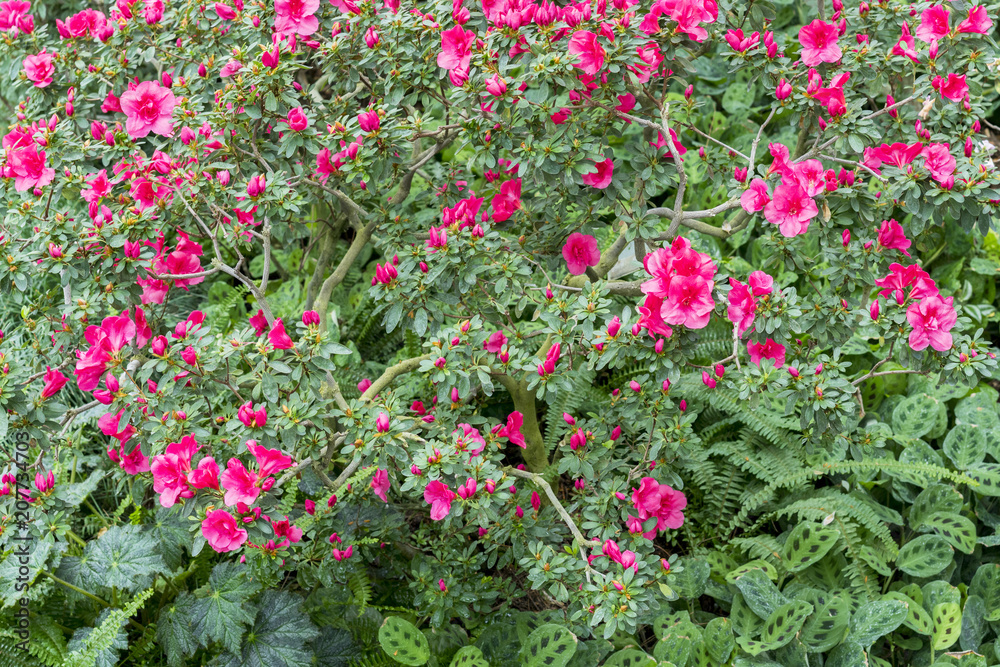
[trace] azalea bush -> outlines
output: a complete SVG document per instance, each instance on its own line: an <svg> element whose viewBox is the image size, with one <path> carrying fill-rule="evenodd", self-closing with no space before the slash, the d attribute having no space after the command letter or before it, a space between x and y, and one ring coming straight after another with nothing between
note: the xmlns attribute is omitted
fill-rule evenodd
<svg viewBox="0 0 1000 667"><path fill-rule="evenodd" d="M1000 419L996 363L999 175L994 165L998 3L677 0L592 2L340 0L118 0L114 3L0 1L3 131L0 307L0 472L0 663L39 665L674 665L1000 665Z"/></svg>

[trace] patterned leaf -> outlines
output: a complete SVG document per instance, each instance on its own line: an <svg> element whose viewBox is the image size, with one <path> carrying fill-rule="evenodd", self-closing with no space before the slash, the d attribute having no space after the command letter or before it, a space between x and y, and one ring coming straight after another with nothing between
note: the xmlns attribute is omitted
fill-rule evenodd
<svg viewBox="0 0 1000 667"><path fill-rule="evenodd" d="M762 560L753 560L732 570L727 574L725 578L728 583L735 583L736 580L748 572L755 569L759 570L763 570L772 581L776 581L778 577L776 568L769 562Z"/></svg>
<svg viewBox="0 0 1000 667"><path fill-rule="evenodd" d="M893 599L869 602L861 606L851 617L849 639L864 647L870 646L879 638L892 632L902 624L907 617L908 613L907 605L903 602Z"/></svg>
<svg viewBox="0 0 1000 667"><path fill-rule="evenodd" d="M935 535L923 535L912 540L901 548L896 561L897 568L909 574L918 577L929 577L939 573L952 562L954 550L943 537Z"/></svg>
<svg viewBox="0 0 1000 667"><path fill-rule="evenodd" d="M974 595L982 598L986 612L985 619L992 622L1000 620L1000 564L994 563L988 563L980 566L973 577L969 590L969 595Z"/></svg>
<svg viewBox="0 0 1000 667"><path fill-rule="evenodd" d="M907 398L897 405L892 414L892 426L894 434L911 438L921 438L932 430L939 411L945 409L944 404L937 399L925 393L920 393Z"/></svg>
<svg viewBox="0 0 1000 667"><path fill-rule="evenodd" d="M789 602L781 593L762 570L754 569L739 577L735 582L743 596L744 601L753 613L762 618L767 618L779 608Z"/></svg>
<svg viewBox="0 0 1000 667"><path fill-rule="evenodd" d="M630 648L626 648L614 653L603 663L604 667L652 667L657 665L657 661L641 650Z"/></svg>
<svg viewBox="0 0 1000 667"><path fill-rule="evenodd" d="M962 618L961 608L955 603L942 603L935 606L932 611L934 626L932 638L932 646L935 651L945 650L953 645L960 637Z"/></svg>
<svg viewBox="0 0 1000 667"><path fill-rule="evenodd" d="M764 620L753 612L746 603L744 597L740 592L734 595L733 602L730 614L730 618L733 622L735 633L741 636L758 636L763 627Z"/></svg>
<svg viewBox="0 0 1000 667"><path fill-rule="evenodd" d="M657 643L654 650L654 657L658 660L664 660L679 665L686 665L693 654L696 642L701 642L702 630L686 618L682 618L665 632Z"/></svg>
<svg viewBox="0 0 1000 667"><path fill-rule="evenodd" d="M929 613L920 604L901 592L895 591L882 596L884 600L898 600L907 606L907 615L903 622L904 625L917 633L929 636L933 633L933 621Z"/></svg>
<svg viewBox="0 0 1000 667"><path fill-rule="evenodd" d="M986 453L986 442L979 427L971 424L959 423L954 426L945 438L942 448L945 453L958 469L965 470L982 463Z"/></svg>
<svg viewBox="0 0 1000 667"><path fill-rule="evenodd" d="M976 468L965 471L965 475L976 481L978 485L971 488L975 493L985 496L1000 496L1000 464L996 463L980 463Z"/></svg>
<svg viewBox="0 0 1000 667"><path fill-rule="evenodd" d="M670 584L680 597L691 599L700 597L704 594L707 581L711 573L711 566L705 558L687 557L681 560L684 569L671 577Z"/></svg>
<svg viewBox="0 0 1000 667"><path fill-rule="evenodd" d="M430 658L430 650L427 638L411 623L397 616L390 616L385 619L378 631L378 638L383 651L396 661L404 665L417 666L427 663Z"/></svg>
<svg viewBox="0 0 1000 667"><path fill-rule="evenodd" d="M927 517L922 524L926 527L932 529L954 547L964 553L971 554L976 546L976 532L974 523L969 519L961 515L942 512L938 512Z"/></svg>
<svg viewBox="0 0 1000 667"><path fill-rule="evenodd" d="M238 649L245 625L253 621L253 610L245 601L258 590L258 585L247 577L245 566L224 562L216 565L213 569L207 585L194 594L199 597L193 608L193 617L195 634L201 643L206 645L211 641L219 641L234 654Z"/></svg>
<svg viewBox="0 0 1000 667"><path fill-rule="evenodd" d="M809 615L815 610L811 604L797 600L784 605L774 612L766 621L762 639L766 643L775 648L783 646L790 642L801 628Z"/></svg>
<svg viewBox="0 0 1000 667"><path fill-rule="evenodd" d="M574 634L564 627L554 624L546 624L533 631L521 648L521 663L527 667L565 667L573 656L576 650L577 638Z"/></svg>
<svg viewBox="0 0 1000 667"><path fill-rule="evenodd" d="M939 483L929 485L921 491L911 505L908 517L910 527L915 530L920 528L924 519L932 514L939 512L956 513L960 512L964 503L962 494L952 486Z"/></svg>
<svg viewBox="0 0 1000 667"><path fill-rule="evenodd" d="M848 630L850 617L850 609L847 601L839 597L834 597L827 600L826 604L820 607L807 620L799 634L800 639L810 653L819 653L827 651L842 642Z"/></svg>
<svg viewBox="0 0 1000 667"><path fill-rule="evenodd" d="M489 664L484 657L480 649L474 646L465 646L456 653L448 667L489 667Z"/></svg>
<svg viewBox="0 0 1000 667"><path fill-rule="evenodd" d="M782 549L782 556L786 568L792 572L799 572L825 556L834 545L841 534L835 529L808 522L804 522L796 526L788 537Z"/></svg>
<svg viewBox="0 0 1000 667"><path fill-rule="evenodd" d="M729 618L717 617L708 622L704 630L703 640L709 654L719 664L728 663L735 646L733 624Z"/></svg>
<svg viewBox="0 0 1000 667"><path fill-rule="evenodd" d="M864 650L862 646L852 641L846 641L833 649L824 663L824 667L872 667L869 657Z"/></svg>

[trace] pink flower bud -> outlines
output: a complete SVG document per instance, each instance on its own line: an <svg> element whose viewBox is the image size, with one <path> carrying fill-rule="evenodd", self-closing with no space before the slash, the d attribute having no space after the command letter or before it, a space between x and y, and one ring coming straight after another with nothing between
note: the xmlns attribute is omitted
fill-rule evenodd
<svg viewBox="0 0 1000 667"><path fill-rule="evenodd" d="M665 341L665 339L659 338L654 345L654 350L657 354L661 354L663 352Z"/></svg>
<svg viewBox="0 0 1000 667"><path fill-rule="evenodd" d="M725 370L724 366L721 364L717 364L714 369L715 371L716 377L721 378L724 376Z"/></svg>
<svg viewBox="0 0 1000 667"><path fill-rule="evenodd" d="M435 360L434 365L436 367L440 369L444 369L445 365L446 365L447 361L444 357L440 357Z"/></svg>
<svg viewBox="0 0 1000 667"><path fill-rule="evenodd" d="M845 250L847 250L849 246L851 238L851 234L849 229L844 229L842 233L842 243Z"/></svg>
<svg viewBox="0 0 1000 667"><path fill-rule="evenodd" d="M635 380L631 380L629 385L632 391L637 393L642 390L641 389L641 385Z"/></svg>
<svg viewBox="0 0 1000 667"><path fill-rule="evenodd" d="M610 438L611 441L616 441L620 438L621 434L621 426L615 426L611 433Z"/></svg>
<svg viewBox="0 0 1000 667"><path fill-rule="evenodd" d="M357 384L357 388L359 392L363 393L367 391L370 386L372 385L372 381L368 378L364 378Z"/></svg>
<svg viewBox="0 0 1000 667"><path fill-rule="evenodd" d="M703 371L702 375L702 379L703 383L710 388L715 388L717 384L716 380L711 377L707 371Z"/></svg>
<svg viewBox="0 0 1000 667"><path fill-rule="evenodd" d="M493 494L496 489L496 482L492 479L487 479L485 482L485 489L488 494Z"/></svg>
<svg viewBox="0 0 1000 667"><path fill-rule="evenodd" d="M540 509L541 502L539 494L534 490L531 495L531 500L530 498L531 505L534 511L539 511Z"/></svg>
<svg viewBox="0 0 1000 667"><path fill-rule="evenodd" d="M638 336L642 330L641 327L638 322L632 325L631 332L633 336Z"/></svg>
<svg viewBox="0 0 1000 667"><path fill-rule="evenodd" d="M388 431L390 426L390 419L388 415L384 412L380 412L376 420L376 432L380 433L384 433Z"/></svg>
<svg viewBox="0 0 1000 667"><path fill-rule="evenodd" d="M693 92L693 83L686 88L684 92L684 96L686 100L690 100L692 96Z"/></svg>
<svg viewBox="0 0 1000 667"><path fill-rule="evenodd" d="M562 416L566 424L571 426L575 426L576 424L575 418L568 413L564 412Z"/></svg>
<svg viewBox="0 0 1000 667"><path fill-rule="evenodd" d="M607 332L609 337L615 337L618 333L620 329L621 323L619 318L616 315L607 326Z"/></svg>
<svg viewBox="0 0 1000 667"><path fill-rule="evenodd" d="M791 84L784 79L781 79L777 86L775 94L777 100L782 101L791 96L793 90Z"/></svg>
<svg viewBox="0 0 1000 667"><path fill-rule="evenodd" d="M55 244L50 242L48 245L48 251L51 258L55 259L59 259L63 257L63 251L61 246Z"/></svg>
<svg viewBox="0 0 1000 667"><path fill-rule="evenodd" d="M973 151L973 143L971 137L967 137L965 141L964 148L964 156L967 158L971 158Z"/></svg>
<svg viewBox="0 0 1000 667"><path fill-rule="evenodd" d="M869 311L872 320L877 322L879 318L880 310L879 301L876 299L871 305Z"/></svg>
<svg viewBox="0 0 1000 667"><path fill-rule="evenodd" d="M819 375L823 372L824 368L824 367L823 363L819 363L815 368L815 375Z"/></svg>
<svg viewBox="0 0 1000 667"><path fill-rule="evenodd" d="M443 578L439 580L438 585L441 592L447 592L448 589Z"/></svg>
<svg viewBox="0 0 1000 667"><path fill-rule="evenodd" d="M518 519L523 518L524 514L524 512L522 508L518 505L515 510L515 513Z"/></svg>
<svg viewBox="0 0 1000 667"><path fill-rule="evenodd" d="M303 312L302 319L303 324L307 326L314 326L319 325L320 321L320 317L317 311L312 310L308 310Z"/></svg>
<svg viewBox="0 0 1000 667"><path fill-rule="evenodd" d="M794 367L788 367L788 372L792 377L796 379L800 377L799 371Z"/></svg>
<svg viewBox="0 0 1000 667"><path fill-rule="evenodd" d="M151 342L151 350L154 355L159 356L163 356L167 348L168 341L167 341L166 337L161 335L154 338Z"/></svg>
<svg viewBox="0 0 1000 667"><path fill-rule="evenodd" d="M687 408L687 404L685 399L681 399L679 403L679 408L681 412L685 412Z"/></svg>

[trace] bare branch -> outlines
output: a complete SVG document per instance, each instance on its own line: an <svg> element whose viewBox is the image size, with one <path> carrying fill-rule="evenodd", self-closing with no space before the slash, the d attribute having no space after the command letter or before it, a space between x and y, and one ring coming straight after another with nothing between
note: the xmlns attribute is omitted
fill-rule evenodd
<svg viewBox="0 0 1000 667"><path fill-rule="evenodd" d="M601 545L600 540L587 540L580 531L572 518L558 499L549 483L539 474L532 473L514 468L506 468L505 471L512 476L530 480L543 490L557 512L570 530L574 537L575 542L584 547L591 548L595 548Z"/></svg>

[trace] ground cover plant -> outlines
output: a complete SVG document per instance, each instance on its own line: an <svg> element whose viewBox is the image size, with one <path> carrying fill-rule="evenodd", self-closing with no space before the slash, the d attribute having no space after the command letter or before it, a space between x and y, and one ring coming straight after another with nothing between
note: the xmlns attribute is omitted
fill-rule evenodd
<svg viewBox="0 0 1000 667"><path fill-rule="evenodd" d="M1000 3L680 0L589 2L346 0L118 0L114 3L0 1L3 131L0 177L0 435L0 665L298 665L849 666L1000 665L1000 418L996 372L999 176L993 161L998 102L996 32Z"/></svg>

